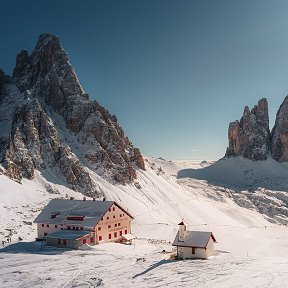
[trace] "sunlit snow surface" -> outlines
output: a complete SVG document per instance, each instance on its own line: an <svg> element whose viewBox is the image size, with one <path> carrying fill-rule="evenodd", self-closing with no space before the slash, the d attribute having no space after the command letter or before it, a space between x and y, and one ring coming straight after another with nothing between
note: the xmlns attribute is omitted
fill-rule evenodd
<svg viewBox="0 0 288 288"><path fill-rule="evenodd" d="M49 200L56 197L67 197L72 196L81 200L81 195L62 186L50 183L58 194L47 193L47 182L38 173L33 181L24 180L22 184L14 182L0 174L0 242L10 233L7 229L13 229L12 243L0 249L0 287L212 287L287 287L288 279L288 229L286 225L272 224L273 220L282 223L286 221L285 210L282 215L276 208L280 205L285 206L285 195L280 197L277 193L287 193L283 191L272 191L261 188L256 191L234 191L230 189L212 185L204 180L198 180L188 177L177 179L180 170L201 168L201 165L187 162L171 162L158 159L148 158L146 162L147 171L138 171L138 185L112 186L95 174L93 175L106 195L107 200L116 200L134 216L133 233L139 238L135 245L107 244L96 246L92 249L75 251L45 247L41 248L39 243L31 242L36 236L36 225L30 223ZM168 243L174 239L177 229L177 225L183 217L190 229L212 231L218 242L215 246L218 255L208 260L190 260L180 261L168 260L173 248ZM261 215L253 197L257 194L258 200L269 203L274 213ZM17 241L19 236L24 239L21 243Z"/></svg>

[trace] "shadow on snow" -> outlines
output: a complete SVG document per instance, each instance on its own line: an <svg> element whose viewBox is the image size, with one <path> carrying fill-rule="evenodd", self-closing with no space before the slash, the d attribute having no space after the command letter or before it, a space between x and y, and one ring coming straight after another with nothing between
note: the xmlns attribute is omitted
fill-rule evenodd
<svg viewBox="0 0 288 288"><path fill-rule="evenodd" d="M176 261L174 260L161 260L153 264L148 268L142 272L137 274L132 277L133 279L137 277L141 276L153 270L154 269L155 269L162 265L167 264L174 262Z"/></svg>
<svg viewBox="0 0 288 288"><path fill-rule="evenodd" d="M0 254L3 253L9 253L16 254L20 253L29 254L53 255L58 255L63 253L67 251L69 251L69 249L58 248L49 246L44 246L46 245L42 242L17 242L19 243L14 243L0 249Z"/></svg>
<svg viewBox="0 0 288 288"><path fill-rule="evenodd" d="M258 188L262 188L270 190L283 191L288 191L288 168L287 163L276 163L276 161L253 161L245 159L231 158L222 158L208 167L197 169L183 169L178 172L177 179L181 179L188 178L206 181L209 185L218 186L233 190L237 192L247 190L252 192L257 190Z"/></svg>

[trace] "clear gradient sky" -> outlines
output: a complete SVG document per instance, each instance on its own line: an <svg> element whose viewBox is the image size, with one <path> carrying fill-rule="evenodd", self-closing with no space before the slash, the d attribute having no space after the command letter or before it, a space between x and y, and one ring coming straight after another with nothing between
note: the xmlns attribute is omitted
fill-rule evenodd
<svg viewBox="0 0 288 288"><path fill-rule="evenodd" d="M288 0L282 0L144 0L60 1L50 0L44 1L38 0L20 1L1 1L0 10L0 67L10 75L15 64L15 55L24 48L31 52L35 45L39 34L49 32L59 36L63 46L68 53L82 85L86 92L117 117L127 136L146 155L176 160L218 159L224 155L227 144L227 132L229 122L240 118L245 105L252 107L261 97L268 98L270 113L270 126L273 126L276 112L288 91Z"/></svg>

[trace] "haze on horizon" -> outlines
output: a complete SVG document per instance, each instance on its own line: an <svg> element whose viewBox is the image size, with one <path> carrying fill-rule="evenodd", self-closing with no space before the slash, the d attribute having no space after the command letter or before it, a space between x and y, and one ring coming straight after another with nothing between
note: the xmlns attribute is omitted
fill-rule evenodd
<svg viewBox="0 0 288 288"><path fill-rule="evenodd" d="M267 97L269 105L270 127L274 125L275 115L288 90L288 2L284 0L269 1L261 0L178 1L174 0L118 1L87 1L83 4L76 1L34 1L24 2L12 0L1 4L0 23L2 28L1 39L0 67L8 74L12 75L16 54L22 49L27 49L31 53L39 35L44 32L52 33L60 37L61 43L68 54L85 91L118 118L119 123L135 146L140 148L144 155L173 159L204 160L221 158L224 154L227 146L228 123L241 118L244 106L253 107L260 98Z"/></svg>

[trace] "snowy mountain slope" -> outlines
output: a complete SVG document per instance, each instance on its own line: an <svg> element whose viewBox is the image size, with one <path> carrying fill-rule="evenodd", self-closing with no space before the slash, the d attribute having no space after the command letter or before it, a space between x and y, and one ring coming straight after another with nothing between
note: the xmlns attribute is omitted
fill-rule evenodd
<svg viewBox="0 0 288 288"><path fill-rule="evenodd" d="M101 195L96 184L91 178L85 166L112 183L120 183L124 185L133 182L137 175L135 170L140 169L145 170L144 160L138 148L133 146L118 123L117 117L111 114L96 101L89 101L89 95L85 93L69 60L68 55L61 45L58 37L49 33L45 33L40 35L35 48L30 55L24 49L17 55L12 77L8 76L1 70L0 75L0 162L2 166L2 173L20 182L22 178L33 179L35 170L43 172L43 177L47 174L53 176L48 181L57 178L68 187L75 191L91 196ZM57 180L54 184L60 184Z"/></svg>
<svg viewBox="0 0 288 288"><path fill-rule="evenodd" d="M176 178L189 163L173 162L151 158L145 158L147 171L138 171L138 182L131 185L113 185L91 170L89 172L92 179L97 182L98 188L107 199L117 201L135 217L134 223L135 227L146 225L156 225L173 227L172 239L177 222L181 219L185 219L189 226L201 226L208 230L218 226L228 226L242 227L260 225L271 225L268 223L287 223L287 193L283 192L264 189L259 189L254 192L250 192L246 190L237 192L223 187L211 185L205 181L189 178ZM45 173L45 178L38 171L34 180L26 180L21 184L12 181L4 175L0 175L1 197L1 212L5 211L4 206L8 207L12 212L14 201L16 204L13 213L21 218L21 214L16 211L21 206L30 205L30 209L33 205L37 211L51 199L55 197L73 197L80 199L84 196L68 188L63 184L55 184L54 178L51 183L46 180L52 178L54 174L49 177ZM10 221L9 217L3 217L2 231L12 225L5 220ZM138 234L144 237L145 229L136 230ZM161 232L157 237L157 230L154 237L161 239ZM198 163L195 167L202 167ZM29 218L33 219L36 213ZM189 170L202 171L196 169Z"/></svg>
<svg viewBox="0 0 288 288"><path fill-rule="evenodd" d="M178 178L184 178L189 177L208 181L210 183L218 184L233 189L240 190L247 189L254 190L258 188L264 188L284 191L288 191L288 181L287 177L288 173L288 163L280 163L269 157L264 161L254 161L240 157L235 157L231 158L223 158L203 169L184 169L178 172Z"/></svg>
<svg viewBox="0 0 288 288"><path fill-rule="evenodd" d="M288 246L287 242L288 230L286 226L271 224L272 218L258 212L248 200L241 205L251 209L241 207L235 203L235 197L241 193L209 184L205 181L188 178L177 179L178 172L190 166L197 168L200 164L172 162L147 157L145 162L147 171L138 171L138 183L131 185L112 185L91 170L91 176L97 183L107 199L116 200L134 216L133 232L139 239L136 243L136 247L117 244L105 244L86 251L69 251L51 248L40 249L39 245L25 242L33 240L36 235L35 226L23 221L32 221L42 208L51 198L73 196L80 200L82 195L63 186L49 183L37 172L35 179L26 180L19 184L0 174L0 209L2 238L9 233L6 229L12 228L17 229L17 234L12 236L12 244L0 250L0 276L2 280L2 287L61 287L101 287L102 284L108 287L131 287L213 287L284 287L288 277L286 272L288 268ZM216 245L219 255L207 261L190 261L178 262L167 260L170 254L160 252L164 249L169 252L173 250L168 242L173 240L177 231L177 224L183 217L191 229L213 231L218 242ZM24 238L24 243L17 243L17 236Z"/></svg>
<svg viewBox="0 0 288 288"><path fill-rule="evenodd" d="M187 181L189 178L192 182L196 179L204 181L210 185L217 185L221 187L221 193L227 194L234 199L235 202L241 206L253 209L269 217L269 221L276 221L284 224L288 224L288 182L287 178L288 172L288 163L279 163L270 157L264 161L252 161L241 157L224 158L214 163L210 166L202 169L183 169L178 172L177 176L179 180Z"/></svg>

